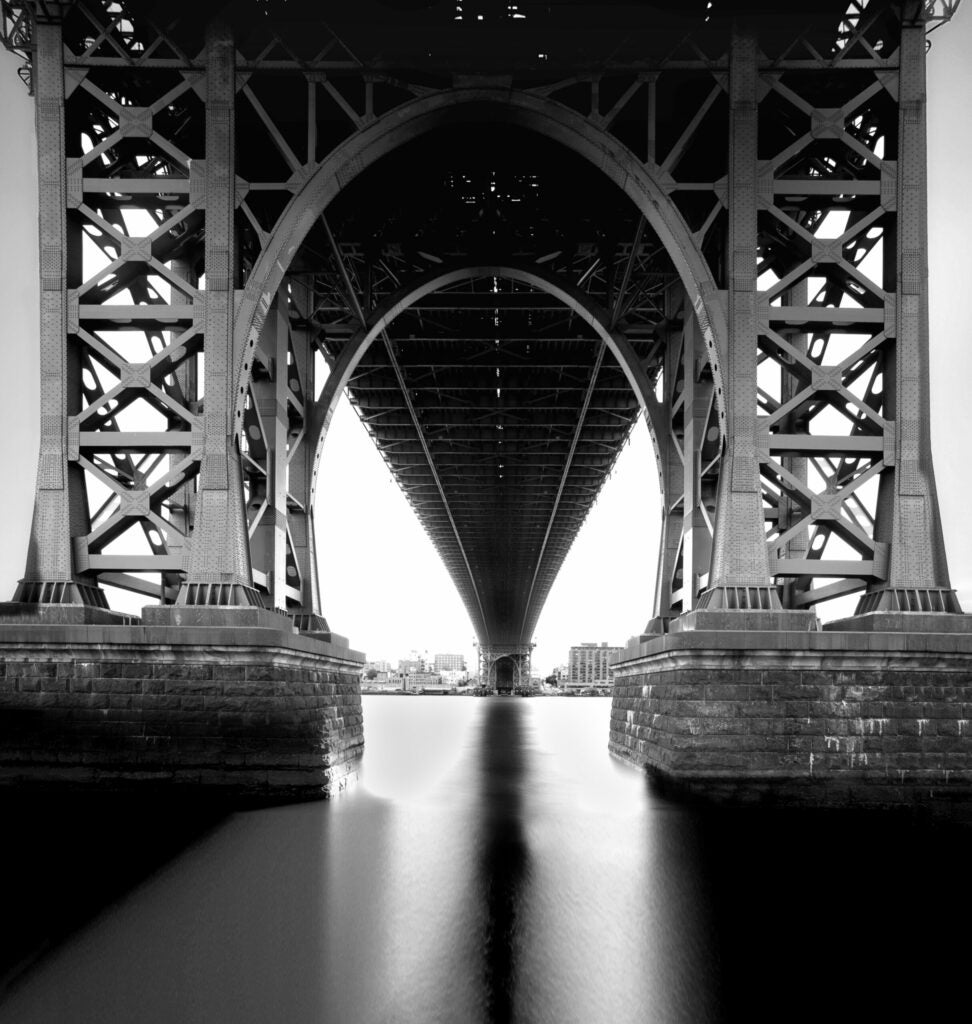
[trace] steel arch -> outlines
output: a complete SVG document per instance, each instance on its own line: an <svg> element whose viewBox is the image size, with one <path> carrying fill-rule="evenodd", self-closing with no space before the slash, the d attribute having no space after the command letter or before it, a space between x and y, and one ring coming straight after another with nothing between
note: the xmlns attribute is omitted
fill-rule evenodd
<svg viewBox="0 0 972 1024"><path fill-rule="evenodd" d="M275 293L308 232L342 188L389 152L445 124L461 119L477 106L504 113L508 123L532 130L571 149L594 164L633 201L666 248L696 312L713 367L719 398L720 425L725 433L725 412L722 402L722 369L728 354L728 327L714 278L685 221L661 183L664 178L656 164L643 164L628 148L572 110L555 100L511 89L470 86L409 101L356 133L319 163L279 219L252 270L237 309L234 338L234 355L237 368L237 394L234 427L239 433L254 351Z"/></svg>
<svg viewBox="0 0 972 1024"><path fill-rule="evenodd" d="M324 438L338 402L360 360L377 336L401 313L411 305L431 293L463 280L497 276L529 285L556 298L592 327L614 355L626 376L645 414L657 456L660 437L664 437L663 407L656 397L651 382L631 346L623 334L609 327L609 314L586 293L540 267L519 265L511 260L494 264L463 264L450 267L436 267L390 296L372 311L366 324L349 338L313 406L310 418L309 439L315 450L312 481L312 497L316 483Z"/></svg>
<svg viewBox="0 0 972 1024"><path fill-rule="evenodd" d="M666 486L661 447L667 444L663 404L656 398L651 381L630 344L621 332L611 329L609 313L581 289L536 265L526 266L510 262L492 264L463 264L450 267L436 267L388 297L371 312L366 323L346 343L319 395L313 402L309 415L308 442L314 451L310 490L311 504L315 499L321 458L328 428L340 399L359 362L377 337L394 319L411 305L431 293L463 280L499 277L529 285L556 298L592 327L619 363L644 413L653 445L662 501L666 501ZM467 571L478 601L478 589L467 562ZM488 636L484 613L481 620Z"/></svg>

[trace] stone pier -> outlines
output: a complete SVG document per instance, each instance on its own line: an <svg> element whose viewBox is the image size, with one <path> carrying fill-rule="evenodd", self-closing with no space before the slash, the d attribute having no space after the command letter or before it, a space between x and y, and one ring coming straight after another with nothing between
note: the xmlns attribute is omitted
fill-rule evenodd
<svg viewBox="0 0 972 1024"><path fill-rule="evenodd" d="M278 627L165 624L117 625L8 623L0 627L0 785L72 786L102 789L204 787L212 794L267 800L328 796L343 788L354 774L364 745L359 679L364 656L340 643L295 633L282 615Z"/></svg>
<svg viewBox="0 0 972 1024"><path fill-rule="evenodd" d="M611 752L645 770L672 789L718 798L852 804L968 800L972 793L972 634L901 632L859 629L804 632L693 630L631 641L616 665L610 736Z"/></svg>

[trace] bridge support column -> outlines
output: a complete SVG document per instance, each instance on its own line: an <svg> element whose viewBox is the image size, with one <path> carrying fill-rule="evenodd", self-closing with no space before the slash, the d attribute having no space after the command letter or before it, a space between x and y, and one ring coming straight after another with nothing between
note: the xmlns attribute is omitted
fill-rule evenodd
<svg viewBox="0 0 972 1024"><path fill-rule="evenodd" d="M758 46L754 32L736 25L732 33L729 76L730 108L730 151L728 185L729 231L727 253L729 333L727 358L723 373L726 443L719 481L718 503L708 588L700 597L697 608L672 622L672 630L709 629L811 629L817 624L814 612L784 610L770 575L760 474L757 420L758 309L757 304L757 226Z"/></svg>
<svg viewBox="0 0 972 1024"><path fill-rule="evenodd" d="M529 686L531 675L531 666L532 644L496 644L480 646L480 676L482 685L487 689L497 692L514 692L523 687Z"/></svg>
<svg viewBox="0 0 972 1024"><path fill-rule="evenodd" d="M285 612L299 600L299 589L295 587L297 568L290 553L288 533L289 451L290 404L288 400L290 340L289 303L286 283L281 288L265 322L258 349L263 365L258 372L255 366L251 387L253 402L249 420L244 422L245 443L251 442L250 459L255 450L261 452L264 472L261 479L252 481L249 494L250 548L255 583L258 575L272 607Z"/></svg>
<svg viewBox="0 0 972 1024"><path fill-rule="evenodd" d="M796 508L806 490L811 449L777 447L789 487L777 487L775 565L769 564L759 459L772 460L774 434L760 438L756 387L759 331L756 282L757 206L756 114L759 95L756 42L746 31L734 31L730 63L731 147L728 184L729 236L727 251L729 350L722 364L726 434L709 586L696 608L672 620L669 635L641 637L631 642L615 666L610 750L672 786L706 795L787 802L951 804L972 797L972 745L968 715L972 702L972 616L962 615L948 580L930 452L925 201L924 4L907 4L900 51L897 130L887 128L886 211L884 304L883 403L874 414L884 436L874 537L871 582L853 617L828 623L821 631L812 612L785 609L770 575L780 561L812 566L815 555L806 533L828 519L814 512L849 479L836 472L829 490ZM774 345L795 362L807 357L806 339L782 334L800 323L806 288L797 280L783 299L793 318L780 314ZM792 565L782 597L793 607L807 606L814 597ZM799 389L818 389L790 372L779 393L785 406ZM776 417L770 401L768 419L783 433L800 434L801 424ZM821 355L810 375L829 370ZM817 112L821 137L827 137L824 113Z"/></svg>
<svg viewBox="0 0 972 1024"><path fill-rule="evenodd" d="M885 361L885 418L894 423L894 465L882 474L874 536L889 545L888 579L872 585L859 601L855 616L829 625L835 629L900 629L930 631L972 631L972 616L963 615L949 580L931 453L930 424L927 237L927 176L925 72L926 32L924 4L910 3L904 13L899 54L896 213L894 233L887 240L885 288L896 293L896 335Z"/></svg>
<svg viewBox="0 0 972 1024"><path fill-rule="evenodd" d="M313 449L308 420L315 390L314 351L308 327L313 297L307 287L291 277L281 285L261 331L243 424L248 524L254 583L276 610L291 616L298 629L332 642L346 641L332 634L321 612L314 531Z"/></svg>
<svg viewBox="0 0 972 1024"><path fill-rule="evenodd" d="M655 436L664 477L661 543L655 593L654 614L645 632L646 636L667 632L672 619L695 608L699 597L699 584L710 562L720 439L709 362L700 338L697 318L681 289L668 310L669 328L663 378L665 385L663 417L672 428Z"/></svg>
<svg viewBox="0 0 972 1024"><path fill-rule="evenodd" d="M36 96L36 122L38 153L40 255L40 447L34 507L25 576L17 588L13 603L3 605L2 617L7 620L21 618L80 623L125 621L125 617L109 611L104 591L94 582L83 578L76 566L71 538L87 534L89 525L81 468L68 460L68 417L81 411L81 370L68 339L68 289L81 283L80 245L68 247L67 194L65 152L65 91L61 26L58 21L39 17L34 28L35 52L33 74Z"/></svg>
<svg viewBox="0 0 972 1024"><path fill-rule="evenodd" d="M683 550L681 541L682 525L684 521L686 462L677 448L674 404L678 401L676 393L685 352L686 322L678 323L679 317L689 317L684 309L675 309L676 303L669 299L663 372L662 418L672 423L672 429L656 433L655 441L662 495L661 524L653 615L646 628L646 635L667 632L670 620L682 610L678 595Z"/></svg>
<svg viewBox="0 0 972 1024"><path fill-rule="evenodd" d="M234 424L236 363L233 346L236 264L234 229L235 195L234 127L236 82L234 40L227 26L213 21L207 28L206 46L205 243L205 382L203 454L186 578L177 597L176 607L243 608L263 611L263 600L253 586L243 492L241 458ZM186 615L167 606L149 610L154 624L169 619L175 622L227 623L226 613Z"/></svg>
<svg viewBox="0 0 972 1024"><path fill-rule="evenodd" d="M317 564L314 499L314 450L309 421L309 405L318 391L315 374L315 352L310 325L314 299L312 288L303 280L295 278L290 281L291 330L292 352L300 390L299 399L303 407L303 432L289 456L289 489L296 503L287 511L290 536L299 577L300 607L290 610L298 630L335 637L323 613Z"/></svg>
<svg viewBox="0 0 972 1024"><path fill-rule="evenodd" d="M188 285L192 301L180 318L204 325L205 382L201 441L196 438L195 368L191 360L173 368L193 408L173 448L202 454L197 489L186 474L167 500L153 506L137 473L115 495L155 515L154 528L179 533L162 571L162 597L171 603L144 608L141 620L111 612L99 587L84 578L90 529L77 432L84 394L79 350L84 317L68 311L82 284L80 225L71 220L67 182L65 128L63 50L59 25L40 23L36 35L41 232L41 458L27 571L14 600L0 608L0 785L112 788L205 787L216 793L267 800L326 795L342 787L354 772L363 744L359 676L364 657L329 635L298 636L289 615L268 610L253 583L234 408L239 355L233 348L235 264L234 113L236 52L228 31L211 26L207 35L205 157L192 163L193 187L203 185L205 289ZM287 531L289 433L286 341L277 335L273 354L284 371L274 401L272 453L279 461L273 485L274 535L270 591L282 609L303 595L288 582ZM75 181L74 210L84 188ZM180 572L187 576L174 594Z"/></svg>

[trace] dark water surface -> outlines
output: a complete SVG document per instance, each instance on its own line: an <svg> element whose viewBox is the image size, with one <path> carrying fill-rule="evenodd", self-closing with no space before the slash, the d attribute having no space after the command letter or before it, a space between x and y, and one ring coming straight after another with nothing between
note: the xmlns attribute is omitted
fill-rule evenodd
<svg viewBox="0 0 972 1024"><path fill-rule="evenodd" d="M967 1020L971 1017L972 830L876 813L715 810L662 800L639 773L607 756L608 699L406 698L365 697L367 752L358 786L334 801L236 813L172 802L153 805L83 800L3 800L0 1022L239 1024L246 1022L372 1024L503 1021L626 1024L630 1022Z"/></svg>

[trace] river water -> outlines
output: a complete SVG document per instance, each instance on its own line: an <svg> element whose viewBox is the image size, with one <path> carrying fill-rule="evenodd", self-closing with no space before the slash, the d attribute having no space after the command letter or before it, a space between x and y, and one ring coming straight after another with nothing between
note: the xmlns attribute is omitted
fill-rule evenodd
<svg viewBox="0 0 972 1024"><path fill-rule="evenodd" d="M567 1024L943 1020L954 996L969 1010L972 837L969 829L875 812L719 810L663 800L640 773L606 754L610 700L365 696L366 753L358 783L336 800L230 814L177 801L158 804L72 799L4 801L1 1021L82 1024L264 1024L417 1024L507 1021Z"/></svg>

